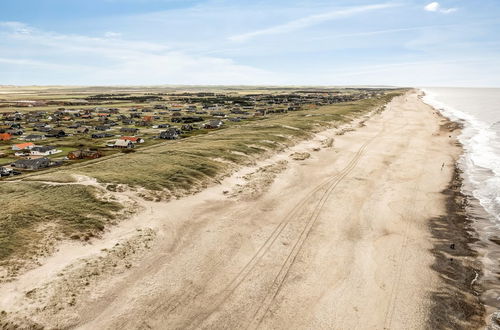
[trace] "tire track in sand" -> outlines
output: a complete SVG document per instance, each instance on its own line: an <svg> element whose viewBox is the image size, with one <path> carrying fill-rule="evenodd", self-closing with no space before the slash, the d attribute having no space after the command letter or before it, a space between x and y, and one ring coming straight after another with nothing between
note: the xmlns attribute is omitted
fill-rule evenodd
<svg viewBox="0 0 500 330"><path fill-rule="evenodd" d="M252 319L250 326L258 319L257 326L260 324L286 279L290 269L308 237L311 230L328 198L338 185L356 166L370 143L382 134L385 129L385 123L382 128L376 135L369 139L361 146L347 165L337 174L319 185L305 196L285 217L283 221L279 223L272 233L251 259L228 285L223 291L223 295L219 301L209 310L198 315L189 326L190 329L196 328L200 325L222 306L245 280L258 263L266 254L289 223L301 214L296 214L308 203L310 203L315 194L322 189L326 188L317 204L314 208L303 229L294 244L291 251L287 256L272 284L269 292ZM267 305L262 316L262 308Z"/></svg>

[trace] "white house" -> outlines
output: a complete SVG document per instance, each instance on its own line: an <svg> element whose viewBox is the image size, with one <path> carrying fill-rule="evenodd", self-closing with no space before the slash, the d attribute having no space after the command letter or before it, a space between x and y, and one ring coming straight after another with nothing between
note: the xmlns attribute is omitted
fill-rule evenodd
<svg viewBox="0 0 500 330"><path fill-rule="evenodd" d="M117 139L113 146L119 148L134 148L134 143L132 141L128 140Z"/></svg>
<svg viewBox="0 0 500 330"><path fill-rule="evenodd" d="M56 154L62 152L62 150L59 150L52 146L36 146L32 148L31 147L30 154L33 156L46 156Z"/></svg>

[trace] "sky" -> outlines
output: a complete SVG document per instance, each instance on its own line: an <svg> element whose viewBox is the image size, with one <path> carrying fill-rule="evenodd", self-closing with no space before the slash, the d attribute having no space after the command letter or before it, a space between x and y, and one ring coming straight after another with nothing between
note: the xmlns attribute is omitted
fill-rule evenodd
<svg viewBox="0 0 500 330"><path fill-rule="evenodd" d="M360 0L137 0L0 0L0 85L301 85L324 86L348 85L500 87L500 0L443 0L438 2L415 0L374 1Z"/></svg>

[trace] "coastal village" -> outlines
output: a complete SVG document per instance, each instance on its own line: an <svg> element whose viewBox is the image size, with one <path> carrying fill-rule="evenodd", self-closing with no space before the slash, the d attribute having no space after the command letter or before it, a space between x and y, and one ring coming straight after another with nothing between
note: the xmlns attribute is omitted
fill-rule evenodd
<svg viewBox="0 0 500 330"><path fill-rule="evenodd" d="M250 120L258 120L274 115L342 102L353 101L375 96L383 91L373 89L361 90L342 89L344 90L307 90L281 91L251 94L208 92L196 92L121 93L95 94L64 98L22 99L0 99L0 177L7 177L77 162L92 160L120 152L125 153L134 152L136 148L152 147L156 144L206 133Z"/></svg>

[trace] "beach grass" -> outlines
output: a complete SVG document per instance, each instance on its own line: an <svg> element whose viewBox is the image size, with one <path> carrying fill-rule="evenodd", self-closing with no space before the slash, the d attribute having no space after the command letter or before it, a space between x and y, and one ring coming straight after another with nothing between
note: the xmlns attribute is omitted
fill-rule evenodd
<svg viewBox="0 0 500 330"><path fill-rule="evenodd" d="M104 229L106 222L113 219L115 213L123 208L120 204L101 200L97 194L96 188L82 185L51 185L34 182L9 182L0 184L0 193L3 197L0 201L0 255L0 262L11 257L23 257L37 252L38 244L43 237L45 226L50 226L64 237L79 237L90 236Z"/></svg>

